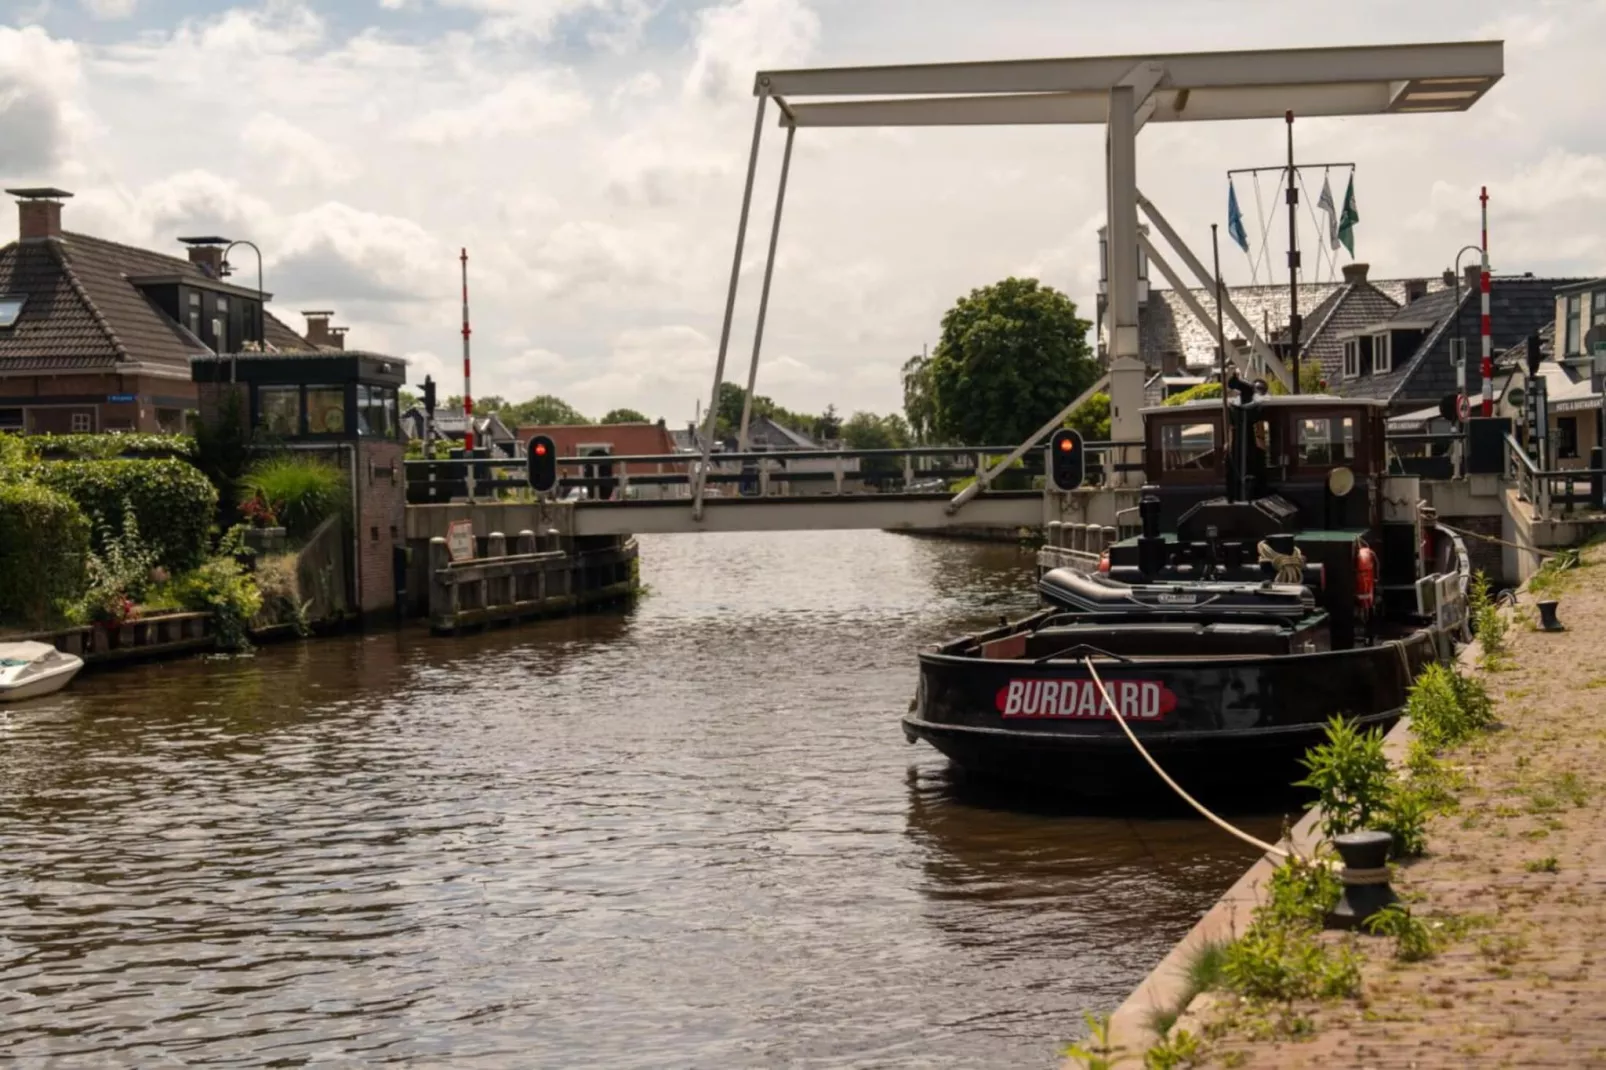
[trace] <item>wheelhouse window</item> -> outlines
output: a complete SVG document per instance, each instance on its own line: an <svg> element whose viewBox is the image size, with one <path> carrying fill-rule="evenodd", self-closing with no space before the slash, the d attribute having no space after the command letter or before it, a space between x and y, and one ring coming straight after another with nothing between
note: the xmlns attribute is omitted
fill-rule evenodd
<svg viewBox="0 0 1606 1070"><path fill-rule="evenodd" d="M300 433L300 388L296 386L264 386L258 388L258 426L270 434L280 436L294 436Z"/></svg>
<svg viewBox="0 0 1606 1070"><path fill-rule="evenodd" d="M1296 466L1301 467L1324 467L1354 464L1356 457L1356 430L1354 416L1339 417L1303 417L1296 420Z"/></svg>
<svg viewBox="0 0 1606 1070"><path fill-rule="evenodd" d="M1216 427L1210 423L1183 424L1179 423L1166 423L1159 428L1163 471L1206 471L1215 468L1216 450Z"/></svg>
<svg viewBox="0 0 1606 1070"><path fill-rule="evenodd" d="M345 405L345 389L338 385L307 386L307 434L342 434L346 432Z"/></svg>
<svg viewBox="0 0 1606 1070"><path fill-rule="evenodd" d="M26 295L18 294L0 294L0 328L8 328L15 325L27 300Z"/></svg>

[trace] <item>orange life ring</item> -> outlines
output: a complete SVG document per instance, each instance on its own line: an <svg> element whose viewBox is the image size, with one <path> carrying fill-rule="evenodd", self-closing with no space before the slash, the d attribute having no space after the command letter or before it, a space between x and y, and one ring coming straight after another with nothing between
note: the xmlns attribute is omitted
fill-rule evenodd
<svg viewBox="0 0 1606 1070"><path fill-rule="evenodd" d="M1355 559L1356 569L1356 603L1361 609L1369 611L1373 606L1375 598L1376 558L1372 550L1364 545L1357 548Z"/></svg>

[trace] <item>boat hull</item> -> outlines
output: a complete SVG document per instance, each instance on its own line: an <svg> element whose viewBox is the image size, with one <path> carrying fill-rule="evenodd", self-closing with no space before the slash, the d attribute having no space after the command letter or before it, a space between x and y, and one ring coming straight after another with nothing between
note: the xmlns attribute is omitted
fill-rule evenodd
<svg viewBox="0 0 1606 1070"><path fill-rule="evenodd" d="M1405 639L1378 646L1309 654L1246 658L1103 661L1097 670L1130 727L1166 772L1192 793L1215 796L1282 791L1305 774L1298 759L1324 736L1326 722L1335 716L1386 729L1402 714L1414 676L1449 646L1429 627ZM932 652L921 655L919 690L903 726L907 737L931 744L967 774L1014 787L1099 798L1151 796L1170 792L1110 716L1084 665L970 657Z"/></svg>
<svg viewBox="0 0 1606 1070"><path fill-rule="evenodd" d="M13 683L0 683L0 703L17 702L49 695L66 687L82 668L84 663L81 659L64 654L62 659L71 658L52 665L42 671L27 673Z"/></svg>

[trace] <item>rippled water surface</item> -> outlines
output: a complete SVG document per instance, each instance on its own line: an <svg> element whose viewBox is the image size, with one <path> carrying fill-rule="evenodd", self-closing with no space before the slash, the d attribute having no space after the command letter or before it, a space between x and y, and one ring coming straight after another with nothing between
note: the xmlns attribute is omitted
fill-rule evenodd
<svg viewBox="0 0 1606 1070"><path fill-rule="evenodd" d="M0 711L0 1052L21 1064L78 1066L444 1064L494 1067L1049 1066L1087 1008L1111 1009L1249 862L1248 853L1196 821L1086 817L1008 808L950 785L944 760L904 741L897 723L913 691L917 646L1032 605L1030 556L1014 548L918 540L873 532L643 538L643 573L652 591L631 610L452 640L394 631L265 648L250 658L200 659L84 674L62 695Z"/></svg>

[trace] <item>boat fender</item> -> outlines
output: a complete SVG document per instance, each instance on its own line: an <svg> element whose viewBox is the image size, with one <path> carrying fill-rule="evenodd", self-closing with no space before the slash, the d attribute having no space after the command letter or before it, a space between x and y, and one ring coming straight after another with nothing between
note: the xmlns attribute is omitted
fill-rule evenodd
<svg viewBox="0 0 1606 1070"><path fill-rule="evenodd" d="M1364 544L1357 547L1355 559L1356 573L1356 604L1364 611L1370 611L1374 603L1374 598L1376 571L1376 558L1374 552Z"/></svg>

